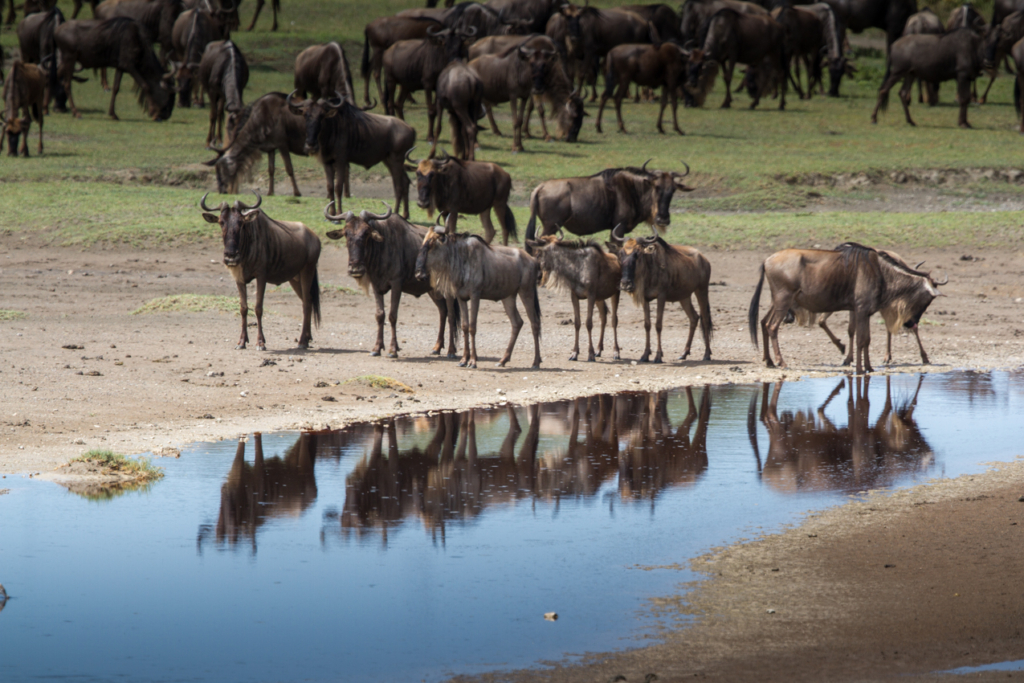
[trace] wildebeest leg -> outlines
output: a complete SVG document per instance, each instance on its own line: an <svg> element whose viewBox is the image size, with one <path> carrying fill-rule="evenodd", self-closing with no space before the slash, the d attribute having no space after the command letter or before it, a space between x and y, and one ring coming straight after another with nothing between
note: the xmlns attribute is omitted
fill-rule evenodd
<svg viewBox="0 0 1024 683"><path fill-rule="evenodd" d="M574 361L578 360L579 350L579 338L581 322L579 299L575 293L570 292L571 301L574 314L574 322L575 338L573 350L567 360ZM588 297L588 334L592 326L591 318L592 312L592 302ZM591 339L590 348L590 358L587 359L593 361L593 345Z"/></svg>
<svg viewBox="0 0 1024 683"><path fill-rule="evenodd" d="M269 185L268 196L273 196L274 194L275 157L276 150L270 150L268 153L268 173ZM285 161L290 178L292 176L290 168L290 161L287 151L282 151L282 156ZM293 185L294 187L294 178L292 178Z"/></svg>
<svg viewBox="0 0 1024 683"><path fill-rule="evenodd" d="M687 316L689 320L689 330L686 344L683 353L677 360L685 360L688 356L691 350L692 341L694 337L698 325L700 321L700 317L696 312L692 304L691 298L689 296L679 302L684 312Z"/></svg>
<svg viewBox="0 0 1024 683"><path fill-rule="evenodd" d="M846 352L846 347L842 342L830 329L827 325L827 319L830 317L831 313L824 313L823 317L819 320L818 325L828 336L832 343L840 350L841 354Z"/></svg>
<svg viewBox="0 0 1024 683"><path fill-rule="evenodd" d="M257 0L257 4L253 18L250 24L246 30L249 31L253 31L257 20L260 13L265 3L265 0Z"/></svg>
<svg viewBox="0 0 1024 683"><path fill-rule="evenodd" d="M20 144L20 154L24 157L29 157L28 144L31 123L31 119L29 115L26 115L22 121L22 134Z"/></svg>
<svg viewBox="0 0 1024 683"><path fill-rule="evenodd" d="M541 330L541 325L539 305L537 299L538 295L536 283L538 273L535 271L529 285L525 288L521 287L518 293L520 301L523 303L530 324L534 342L534 359L531 367L536 369L540 367L541 363L540 340ZM511 353L511 346L508 352Z"/></svg>
<svg viewBox="0 0 1024 683"><path fill-rule="evenodd" d="M350 185L350 167L347 163L342 168L342 172L343 176L342 180L343 186L343 193L345 198L351 198Z"/></svg>
<svg viewBox="0 0 1024 683"><path fill-rule="evenodd" d="M912 94L913 76L909 75L905 80L898 94L904 111L907 123L913 126L917 126L910 116L909 106L912 101Z"/></svg>
<svg viewBox="0 0 1024 683"><path fill-rule="evenodd" d="M678 122L678 96L675 88L674 87L670 89L670 100L672 108L673 126L675 132L681 135L686 135L680 128ZM668 88L667 84L664 88Z"/></svg>
<svg viewBox="0 0 1024 683"><path fill-rule="evenodd" d="M619 299L620 295L617 290L612 296L611 313L611 323L613 332L614 346L614 351L613 360L620 360L621 357L619 344L617 337L617 326L618 322L617 311L619 304Z"/></svg>
<svg viewBox="0 0 1024 683"><path fill-rule="evenodd" d="M962 128L972 128L968 122L967 117L967 110L971 100L971 88L974 81L970 76L966 75L959 75L957 81L959 103L960 101L959 109L958 126Z"/></svg>
<svg viewBox="0 0 1024 683"><path fill-rule="evenodd" d="M470 355L470 359L467 367L473 368L477 368L477 359L476 336L479 306L480 302L479 295L473 295L469 301L469 316L470 320L469 331L471 346Z"/></svg>
<svg viewBox="0 0 1024 683"><path fill-rule="evenodd" d="M390 358L397 358L400 347L397 338L397 321L401 295L402 293L400 283L399 286L393 286L391 292L391 299L388 317L391 329L391 343L388 356Z"/></svg>
<svg viewBox="0 0 1024 683"><path fill-rule="evenodd" d="M522 318L518 311L516 304L516 295L514 294L502 300L503 305L512 327L510 339L505 353L498 363L498 367L504 367L509 361L518 336L523 324ZM475 347L474 350L474 363L473 367L475 367ZM573 302L577 304L576 308L578 314L578 302ZM480 299L474 299L476 303Z"/></svg>
<svg viewBox="0 0 1024 683"><path fill-rule="evenodd" d="M886 354L883 360L883 365L887 365L891 364L892 360L892 333L887 331L886 350Z"/></svg>
<svg viewBox="0 0 1024 683"><path fill-rule="evenodd" d="M115 72L113 85L111 93L111 98L107 116L116 121L119 119L115 112L115 105L116 97L118 93L123 73L119 68Z"/></svg>
<svg viewBox="0 0 1024 683"><path fill-rule="evenodd" d="M856 332L856 361L855 374L859 375L865 372L873 372L869 358L870 330L870 316L858 313L856 310L851 310L851 323L854 327Z"/></svg>
<svg viewBox="0 0 1024 683"><path fill-rule="evenodd" d="M926 365L930 363L929 359L924 349L919 336L919 330L916 325L913 330L919 349L921 357L922 363Z"/></svg>
<svg viewBox="0 0 1024 683"><path fill-rule="evenodd" d="M486 104L484 105L488 121L490 125L493 134L501 138L502 134L498 128L494 119L493 112L493 106L490 104Z"/></svg>
<svg viewBox="0 0 1024 683"><path fill-rule="evenodd" d="M110 87L108 82L106 66L100 69L101 77L101 88L105 91L109 91Z"/></svg>
<svg viewBox="0 0 1024 683"><path fill-rule="evenodd" d="M463 338L464 346L462 357L459 363L459 367L464 367L469 364L472 345L470 339L471 322L470 317L468 301L460 299L458 303L461 313Z"/></svg>
<svg viewBox="0 0 1024 683"><path fill-rule="evenodd" d="M663 359L662 344L662 335L664 311L666 302L664 295L659 295L657 299L656 308L656 316L655 327L657 338L657 350L653 363L661 363Z"/></svg>
<svg viewBox="0 0 1024 683"><path fill-rule="evenodd" d="M257 277L256 284L256 303L254 309L257 320L257 342L256 349L259 351L266 351L265 339L262 328L263 303L266 285L266 281ZM297 285L298 279L292 281L292 285L296 292L302 298L301 291ZM303 339L300 335L300 346L303 346ZM308 318L305 319L304 329L308 324ZM303 331L308 335L308 328ZM305 310L305 299L303 299L304 307ZM308 345L308 339L304 341Z"/></svg>
<svg viewBox="0 0 1024 683"><path fill-rule="evenodd" d="M485 232L485 239L488 244L492 242L495 235L495 230L490 215L491 211L489 208L479 215L480 220ZM503 225L504 239L503 243L506 247L508 243L508 236L507 231L504 231L504 227Z"/></svg>
<svg viewBox="0 0 1024 683"><path fill-rule="evenodd" d="M545 142L550 142L552 138L546 123L546 115L543 101L538 96L536 107L541 123L543 134L543 138ZM524 130L529 137L529 116L527 115L524 122Z"/></svg>
<svg viewBox="0 0 1024 683"><path fill-rule="evenodd" d="M239 294L240 313L241 321L241 333L236 349L245 349L248 342L247 325L247 315L248 311L247 300L247 290L245 282L236 282Z"/></svg>
<svg viewBox="0 0 1024 683"><path fill-rule="evenodd" d="M66 94L70 105L72 114L74 118L81 118L81 114L74 103L72 91L73 64L70 64L61 76Z"/></svg>
<svg viewBox="0 0 1024 683"><path fill-rule="evenodd" d="M1019 90L1018 101L1018 110L1020 113L1019 132L1024 135L1024 73L1017 71L1019 72L1015 75L1017 88ZM70 90L68 90L69 96L70 99Z"/></svg>
<svg viewBox="0 0 1024 683"><path fill-rule="evenodd" d="M522 113L525 109L526 98L522 99L523 104L519 105L520 98L516 97L512 97L510 102L512 109L514 130L512 151L515 152L523 151L522 142Z"/></svg>
<svg viewBox="0 0 1024 683"><path fill-rule="evenodd" d="M596 132L602 133L602 125L603 113L607 100L612 97L613 90L612 85L612 81L606 77L606 87L600 99L597 117L595 123Z"/></svg>
<svg viewBox="0 0 1024 683"><path fill-rule="evenodd" d="M723 79L725 83L725 88L726 96L720 108L730 108L731 106L732 95L731 82L735 65L734 61L729 60L725 62L722 72Z"/></svg>
<svg viewBox="0 0 1024 683"><path fill-rule="evenodd" d="M206 148L210 149L217 138L216 136L217 128L218 112L220 105L220 100L212 100L209 115L209 126L208 135L206 141Z"/></svg>
<svg viewBox="0 0 1024 683"><path fill-rule="evenodd" d="M887 102L888 96L891 89L900 79L904 75L901 73L893 73L883 83L879 89L876 104L871 116L871 122L876 125L878 112L881 108L884 102Z"/></svg>
<svg viewBox="0 0 1024 683"><path fill-rule="evenodd" d="M371 356L379 356L384 343L383 338L383 331L385 316L386 316L383 292L374 287L373 290L376 307L375 318L377 326L377 335L375 344L370 353Z"/></svg>
<svg viewBox="0 0 1024 683"><path fill-rule="evenodd" d="M403 217L408 219L409 215L409 190L410 182L405 172L402 153L394 154L389 158L388 165L392 178L393 188L395 195L395 208L399 210L404 200L404 206Z"/></svg>
<svg viewBox="0 0 1024 683"><path fill-rule="evenodd" d="M598 303L594 297L593 293L588 295L587 304L587 318L586 323L588 335L588 362L594 362L603 350L603 340L607 315L607 308L603 300L601 301L598 309L601 322L600 337L598 351L595 352L592 333L593 329L593 313L596 302Z"/></svg>
<svg viewBox="0 0 1024 683"><path fill-rule="evenodd" d="M298 343L299 348L307 349L312 339L311 328L311 322L314 306L313 287L319 287L316 268L307 265L299 275L290 281L291 287L303 303L303 324ZM258 286L259 300L257 304L258 316L261 316L262 306L262 295L263 289ZM262 330L260 326L260 333L262 336Z"/></svg>
<svg viewBox="0 0 1024 683"><path fill-rule="evenodd" d="M644 352L638 362L648 362L651 350L650 335L651 324L650 313L650 301L645 301L643 305L644 309L644 325L646 337L645 348Z"/></svg>
<svg viewBox="0 0 1024 683"><path fill-rule="evenodd" d="M455 312L460 303L452 297L445 298L445 305L447 312L447 316L449 327L449 348L447 357L453 360L456 356L458 328L456 323L457 317ZM440 332L443 334L443 325Z"/></svg>
<svg viewBox="0 0 1024 683"><path fill-rule="evenodd" d="M338 210L341 211L341 195L335 196L335 168L333 164L325 164L324 168L327 186L327 197L329 202L337 201Z"/></svg>
<svg viewBox="0 0 1024 683"><path fill-rule="evenodd" d="M461 131L457 133L455 119L449 112L449 119L452 124L452 132L453 140L457 134L462 134L465 146L463 158L470 160L475 160L475 148L478 127L474 119L463 109L459 109L456 113Z"/></svg>
<svg viewBox="0 0 1024 683"><path fill-rule="evenodd" d="M989 73L990 77L989 83L980 99L979 100L979 104L986 104L987 96L996 78L998 73L997 69L993 68Z"/></svg>
<svg viewBox="0 0 1024 683"><path fill-rule="evenodd" d="M439 323L437 339L433 348L429 355L439 355L441 350L444 346L444 333L448 315L448 311L446 301L442 298L435 298L432 292L431 299L438 309L439 315Z"/></svg>

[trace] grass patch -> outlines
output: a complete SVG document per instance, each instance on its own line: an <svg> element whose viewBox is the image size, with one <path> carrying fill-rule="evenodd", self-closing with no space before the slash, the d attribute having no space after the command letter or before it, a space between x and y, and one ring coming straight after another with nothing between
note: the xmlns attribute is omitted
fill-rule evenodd
<svg viewBox="0 0 1024 683"><path fill-rule="evenodd" d="M346 384L358 383L375 389L384 390L392 390L404 393L414 393L414 390L406 384L398 380L389 377L371 374L352 378L345 381Z"/></svg>
<svg viewBox="0 0 1024 683"><path fill-rule="evenodd" d="M25 319L27 316L26 312L16 310L4 309L0 309L0 321L9 321Z"/></svg>
<svg viewBox="0 0 1024 683"><path fill-rule="evenodd" d="M163 469L154 465L146 458L133 459L109 450L92 449L69 462L85 462L94 463L113 473L121 473L130 475L138 481L155 481L161 479L164 475Z"/></svg>
<svg viewBox="0 0 1024 683"><path fill-rule="evenodd" d="M239 300L235 297L216 295L181 294L163 297L151 300L132 312L131 315L176 312L199 313L208 311L229 312L239 314Z"/></svg>
<svg viewBox="0 0 1024 683"><path fill-rule="evenodd" d="M363 293L360 290L350 287L342 285L337 285L329 283L321 283L321 289L327 291L333 291L348 295L355 295Z"/></svg>

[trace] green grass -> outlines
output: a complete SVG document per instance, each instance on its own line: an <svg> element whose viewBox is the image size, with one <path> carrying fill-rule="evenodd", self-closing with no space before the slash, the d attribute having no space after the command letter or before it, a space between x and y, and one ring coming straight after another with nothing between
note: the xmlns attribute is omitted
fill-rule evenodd
<svg viewBox="0 0 1024 683"><path fill-rule="evenodd" d="M78 461L95 463L112 472L127 474L140 481L153 481L161 479L164 475L163 469L153 465L147 458L139 458L135 459L107 450L93 449L70 461L74 462Z"/></svg>
<svg viewBox="0 0 1024 683"><path fill-rule="evenodd" d="M0 309L0 321L9 321L25 319L28 315L25 312L16 310Z"/></svg>
<svg viewBox="0 0 1024 683"><path fill-rule="evenodd" d="M343 383L348 384L356 383L364 385L374 389L385 390L392 390L404 393L414 393L414 390L406 384L398 380L389 377L371 374L348 379Z"/></svg>
<svg viewBox="0 0 1024 683"><path fill-rule="evenodd" d="M208 311L215 311L239 314L239 300L235 297L215 295L181 294L152 299L131 313L131 315L177 312L196 313Z"/></svg>

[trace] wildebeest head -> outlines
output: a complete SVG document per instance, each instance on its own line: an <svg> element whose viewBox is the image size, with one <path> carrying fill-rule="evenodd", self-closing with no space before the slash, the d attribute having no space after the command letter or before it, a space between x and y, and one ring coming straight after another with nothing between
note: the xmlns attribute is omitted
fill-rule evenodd
<svg viewBox="0 0 1024 683"><path fill-rule="evenodd" d="M637 290L638 280L637 276L638 266L645 269L647 261L654 261L660 249L667 247L666 243L658 236L656 230L652 227L652 235L647 237L632 238L626 239L622 231L623 227L621 223L612 231L609 247L614 249L622 270L621 278L619 287L621 291L642 296L643 292Z"/></svg>
<svg viewBox="0 0 1024 683"><path fill-rule="evenodd" d="M394 212L385 202L386 214L375 214L363 209L358 215L351 211L336 216L330 213L335 207L333 200L324 210L324 216L328 221L338 224L344 223L344 228L326 233L327 237L335 240L345 238L349 255L348 274L358 280L367 274L367 266L373 246L371 242L380 243L384 241L383 233L376 224L388 220Z"/></svg>
<svg viewBox="0 0 1024 683"><path fill-rule="evenodd" d="M292 99L297 91L293 91L286 98L287 107L294 114L303 116L306 124L306 139L304 147L307 154L316 156L320 151L320 134L325 120L336 117L344 104L344 98L340 92L335 92L335 97L331 99L321 98L315 101L310 99L296 101Z"/></svg>
<svg viewBox="0 0 1024 683"><path fill-rule="evenodd" d="M174 73L164 75L153 89L147 86L140 89L139 94L140 103L145 102L149 116L158 121L168 120L172 114L175 103L176 88L174 84Z"/></svg>
<svg viewBox="0 0 1024 683"><path fill-rule="evenodd" d="M239 170L239 162L238 158L232 155L226 155L226 149L216 150L218 156L211 160L202 163L205 165L214 167L216 174L218 194L233 194L237 193Z"/></svg>
<svg viewBox="0 0 1024 683"><path fill-rule="evenodd" d="M476 26L469 26L462 28L446 28L442 29L432 26L427 29L427 37L437 46L441 47L448 62L467 57L466 41L471 39L477 34Z"/></svg>
<svg viewBox="0 0 1024 683"><path fill-rule="evenodd" d="M578 87L570 94L558 115L558 122L563 138L568 142L577 142L579 133L582 128L584 117L589 116L585 109L583 98L578 94Z"/></svg>
<svg viewBox="0 0 1024 683"><path fill-rule="evenodd" d="M415 275L418 280L426 280L429 276L429 272L427 266L427 262L430 252L445 245L450 237L443 228L436 232L433 225L426 234L422 243L416 259ZM442 218L440 215L438 221L440 224Z"/></svg>
<svg viewBox="0 0 1024 683"><path fill-rule="evenodd" d="M532 94L544 94L548 73L557 58L557 51L544 49L528 48L524 45L520 45L517 50L518 58L526 62L530 70L532 83Z"/></svg>
<svg viewBox="0 0 1024 683"><path fill-rule="evenodd" d="M943 295L937 287L948 283L948 276L939 282L933 279L929 271L920 271L923 261L912 268L896 253L878 249L880 259L892 267L895 273L887 277L887 280L897 280L901 282L889 282L888 287L898 288L899 293L893 305L886 306L880 311L891 334L897 334L903 329L912 330L916 329L924 313L935 298Z"/></svg>
<svg viewBox="0 0 1024 683"><path fill-rule="evenodd" d="M690 172L689 166L683 162L687 172L683 173L656 170L647 172L646 167L650 159L639 169L638 175L644 176L650 184L650 190L653 194L651 205L652 209L650 220L661 229L670 224L670 206L676 189L687 192L694 190L682 181Z"/></svg>
<svg viewBox="0 0 1024 683"><path fill-rule="evenodd" d="M207 222L219 224L222 230L222 236L224 247L224 264L230 268L240 265L243 250L245 246L247 226L256 221L260 214L260 207L262 203L262 198L258 191L252 190L257 198L257 203L251 207L237 200L230 207L226 202L222 202L216 209L206 206L205 201L208 193L201 198L200 206L204 210L203 217Z"/></svg>
<svg viewBox="0 0 1024 683"><path fill-rule="evenodd" d="M826 58L830 79L829 97L839 97L839 89L841 81L844 76L853 77L857 70L853 63L848 60L845 56L841 55L836 58Z"/></svg>
<svg viewBox="0 0 1024 683"><path fill-rule="evenodd" d="M431 158L416 160L411 158L412 148L406 155L406 160L410 163L405 167L416 174L417 204L422 209L433 210L437 208L439 195L445 195L449 179L463 168L461 163L449 156L447 152L442 150L442 155L441 159Z"/></svg>

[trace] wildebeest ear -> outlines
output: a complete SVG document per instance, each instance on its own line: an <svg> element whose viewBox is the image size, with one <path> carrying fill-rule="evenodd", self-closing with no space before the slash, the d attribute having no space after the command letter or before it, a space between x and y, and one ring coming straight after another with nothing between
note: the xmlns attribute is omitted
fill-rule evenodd
<svg viewBox="0 0 1024 683"><path fill-rule="evenodd" d="M413 166L406 163L405 168L406 171L415 173L417 170L417 166Z"/></svg>
<svg viewBox="0 0 1024 683"><path fill-rule="evenodd" d="M656 244L652 243L647 245L643 248L644 253L650 254L655 252L656 250Z"/></svg>
<svg viewBox="0 0 1024 683"><path fill-rule="evenodd" d="M345 231L342 229L338 230L335 230L327 232L326 235L329 239L335 240L339 240L345 237Z"/></svg>
<svg viewBox="0 0 1024 683"><path fill-rule="evenodd" d="M218 214L208 213L203 213L202 215L207 222L212 223L219 224L220 220Z"/></svg>
<svg viewBox="0 0 1024 683"><path fill-rule="evenodd" d="M325 112L324 117L327 118L331 118L335 117L338 113L338 109L333 107L328 107Z"/></svg>
<svg viewBox="0 0 1024 683"><path fill-rule="evenodd" d="M695 188L687 186L680 180L675 180L675 185L678 190L686 192L691 192L695 190Z"/></svg>
<svg viewBox="0 0 1024 683"><path fill-rule="evenodd" d="M371 238L378 242L383 242L383 237L379 231L375 230L371 230L370 235Z"/></svg>

